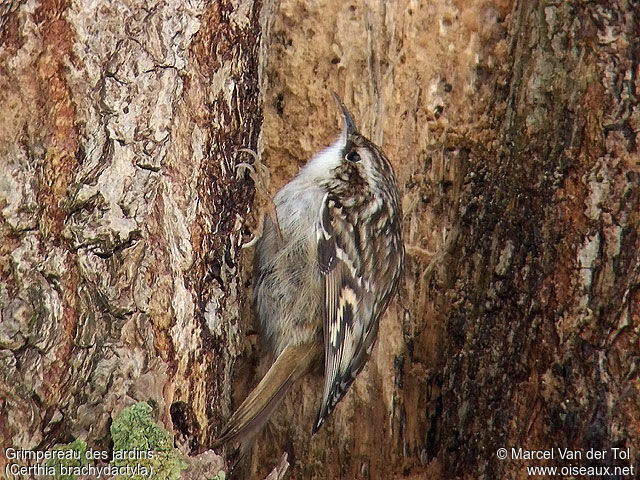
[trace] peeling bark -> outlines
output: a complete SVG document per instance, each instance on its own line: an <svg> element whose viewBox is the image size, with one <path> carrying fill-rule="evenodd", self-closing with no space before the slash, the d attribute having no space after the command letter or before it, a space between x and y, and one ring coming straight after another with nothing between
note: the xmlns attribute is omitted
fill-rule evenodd
<svg viewBox="0 0 640 480"><path fill-rule="evenodd" d="M0 445L43 449L81 437L93 448L110 449L108 426L119 411L139 400L153 405L158 418L187 454L212 440L214 428L226 414L231 383L230 363L238 351L239 306L247 295L239 283L239 247L247 233L245 224L254 192L251 180L235 173L234 166L244 159L238 149L260 149L263 30L267 31L270 2L157 2L71 2L25 1L3 6L0 57L0 173L1 249L0 324Z"/></svg>

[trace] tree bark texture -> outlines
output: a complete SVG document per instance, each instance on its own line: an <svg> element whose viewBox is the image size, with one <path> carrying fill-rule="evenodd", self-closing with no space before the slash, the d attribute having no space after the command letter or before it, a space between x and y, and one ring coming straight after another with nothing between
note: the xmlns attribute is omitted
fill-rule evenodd
<svg viewBox="0 0 640 480"><path fill-rule="evenodd" d="M466 1L444 2L309 2L281 0L271 37L265 110L265 161L284 183L313 152L333 139L338 127L328 89L341 93L363 131L386 150L395 167L404 196L405 236L409 255L404 292L384 320L373 357L327 425L313 440L307 436L319 383L306 384L302 405L297 397L274 425L258 466L277 456L278 449L290 448L295 478L525 478L527 462L496 458L499 447L609 449L609 459L595 464L612 466L611 447L636 447L640 426L638 365L640 316L640 170L637 137L639 126L640 5L636 2ZM634 452L630 461L617 464L640 467ZM305 421L292 426L290 418L301 414Z"/></svg>
<svg viewBox="0 0 640 480"><path fill-rule="evenodd" d="M81 437L94 447L109 447L108 426L121 409L144 400L195 467L214 474L223 458L196 456L267 368L248 305L251 252L238 249L248 236L247 219L254 215L252 181L233 166L253 159L240 148L256 149L271 172L271 193L287 182L312 155L335 138L341 125L329 90L341 94L363 132L384 149L394 165L403 194L404 228L408 257L402 292L384 317L372 359L318 434L310 436L322 385L320 377L306 379L287 399L258 441L253 453L253 477L263 479L287 451L291 478L525 478L527 462L496 457L497 448L632 448L631 459L617 464L640 468L635 442L640 435L640 167L637 139L639 124L640 5L632 1L444 1L351 2L284 0L277 2L53 2L29 0L0 6L0 200L2 241L0 245L0 444L40 449Z"/></svg>
<svg viewBox="0 0 640 480"><path fill-rule="evenodd" d="M238 251L246 236L245 219L252 203L253 184L243 171L236 176L235 164L252 159L240 148L258 149L262 115L260 87L262 36L270 2L234 1L149 2L137 1L32 1L5 3L1 10L0 85L0 200L1 216L0 357L0 445L44 449L79 437L95 448L109 449L109 426L118 412L139 400L153 405L157 418L187 453L214 438L214 428L228 413L231 360L238 349L240 308L247 294L238 280Z"/></svg>

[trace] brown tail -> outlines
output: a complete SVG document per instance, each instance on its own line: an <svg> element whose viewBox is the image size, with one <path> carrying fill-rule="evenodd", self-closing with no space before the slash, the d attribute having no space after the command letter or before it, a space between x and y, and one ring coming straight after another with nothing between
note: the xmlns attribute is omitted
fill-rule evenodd
<svg viewBox="0 0 640 480"><path fill-rule="evenodd" d="M299 379L311 370L314 364L320 356L319 350L307 344L301 345L289 345L282 352L259 383L230 418L221 434L214 442L213 447L217 447L230 441L242 441L242 447L251 442L262 429L271 415L281 402L289 388Z"/></svg>

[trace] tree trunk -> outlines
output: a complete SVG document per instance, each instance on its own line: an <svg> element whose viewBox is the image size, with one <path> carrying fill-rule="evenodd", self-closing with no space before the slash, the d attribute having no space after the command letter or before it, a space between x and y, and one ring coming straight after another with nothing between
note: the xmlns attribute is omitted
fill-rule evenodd
<svg viewBox="0 0 640 480"><path fill-rule="evenodd" d="M384 148L394 164L404 194L405 236L409 255L404 292L384 320L372 359L323 430L313 440L307 435L319 384L306 383L302 403L296 398L271 429L275 445L260 455L259 466L287 447L295 460L293 478L526 478L526 465L568 466L571 461L528 461L511 459L511 448L537 449L562 448L607 450L608 456L600 462L574 461L574 465L640 466L634 452L630 461L612 459L614 447L633 447L640 433L640 384L637 377L640 318L640 169L636 137L640 124L638 101L640 7L637 2L507 2L359 2L352 4L282 0L271 37L264 123L266 164L286 182L314 151L331 140L339 127L328 89L341 93L363 131ZM507 460L496 457L500 447L509 448ZM290 425L302 412L304 421Z"/></svg>
<svg viewBox="0 0 640 480"><path fill-rule="evenodd" d="M536 449L567 448L582 451L583 457L574 461L557 459L550 466L640 466L640 457L616 459L613 447L635 449L640 433L640 385L637 374L640 318L640 166L636 136L640 127L638 96L640 45L640 5L636 2L517 2L509 16L506 62L487 79L495 86L486 113L492 130L491 143L471 148L462 189L458 222L460 240L444 264L457 273L446 325L447 342L442 373L442 415L440 427L439 455L449 475L527 478L526 467L540 462L515 461L511 448ZM608 453L603 460L589 460L586 454L592 448ZM495 455L500 446L509 449L506 461Z"/></svg>
<svg viewBox="0 0 640 480"><path fill-rule="evenodd" d="M248 239L245 221L252 203L253 185L246 173L236 174L235 165L252 159L241 148L258 150L262 118L261 83L265 44L262 38L273 2L159 2L150 8L148 2L26 2L7 3L1 10L0 127L2 265L0 341L0 445L4 448L43 449L79 438L95 449L110 450L109 426L123 408L143 400L154 407L155 419L174 436L185 454L210 443L222 418L228 416L232 360L239 350L240 313L247 291L239 282L239 246Z"/></svg>
<svg viewBox="0 0 640 480"><path fill-rule="evenodd" d="M640 466L634 442L640 435L640 164L636 137L639 127L640 7L637 2L509 1L356 2L166 2L149 9L148 2L12 2L0 8L0 234L0 448L44 449L79 438L98 451L112 449L112 424L121 422L121 410L143 400L153 407L154 420L173 437L189 464L185 475L202 479L230 466L206 449L232 408L238 405L266 368L249 306L251 252L238 248L250 234L254 187L248 176L234 165L254 160L242 148L257 150L272 173L272 193L288 181L309 158L336 136L341 125L329 90L340 93L362 131L385 150L395 167L403 195L408 260L401 294L385 315L372 359L318 434L310 437L322 383L319 377L306 379L287 399L253 449L253 478L263 478L288 451L292 478L526 478L530 466ZM602 460L526 460L511 458L520 449L605 450ZM631 459L613 459L613 448L631 448ZM498 459L498 448L507 448L507 459Z"/></svg>

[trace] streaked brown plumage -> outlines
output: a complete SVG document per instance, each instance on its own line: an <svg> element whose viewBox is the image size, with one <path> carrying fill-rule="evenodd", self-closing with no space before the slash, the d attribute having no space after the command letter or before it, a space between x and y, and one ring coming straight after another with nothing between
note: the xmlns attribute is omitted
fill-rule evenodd
<svg viewBox="0 0 640 480"><path fill-rule="evenodd" d="M344 116L345 128L336 142L310 160L297 176L280 190L274 198L281 235L277 235L273 222L267 220L255 251L254 305L263 336L270 346L276 360L259 384L231 417L216 443L238 440L247 443L259 432L291 386L323 360L325 383L317 418L312 429L315 434L365 365L376 340L380 318L396 291L404 259L401 225L401 209L397 184L391 165L381 150L357 131L352 116L338 98Z"/></svg>

